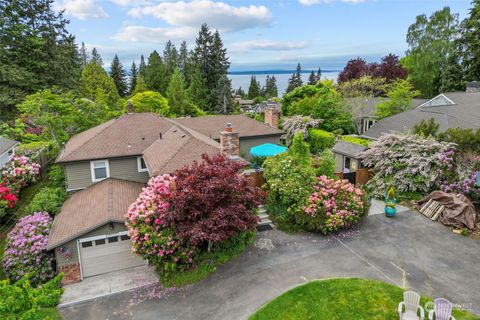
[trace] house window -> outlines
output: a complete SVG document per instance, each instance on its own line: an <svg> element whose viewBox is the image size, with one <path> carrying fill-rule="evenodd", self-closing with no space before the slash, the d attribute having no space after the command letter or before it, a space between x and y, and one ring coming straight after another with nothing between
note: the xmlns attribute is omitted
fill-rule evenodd
<svg viewBox="0 0 480 320"><path fill-rule="evenodd" d="M93 182L97 182L105 179L109 177L110 177L108 160L102 160L98 161L93 161L91 162L92 180Z"/></svg>
<svg viewBox="0 0 480 320"><path fill-rule="evenodd" d="M350 172L351 164L351 159L348 157L344 157L344 172Z"/></svg>
<svg viewBox="0 0 480 320"><path fill-rule="evenodd" d="M80 245L82 245L82 248L92 247L93 243L92 245L92 241L87 241L89 242L84 242Z"/></svg>
<svg viewBox="0 0 480 320"><path fill-rule="evenodd" d="M148 171L147 165L146 164L143 158L144 157L139 157L138 156L137 161L138 172L144 172Z"/></svg>
<svg viewBox="0 0 480 320"><path fill-rule="evenodd" d="M108 243L111 243L118 242L118 237L116 236L114 237L109 237L108 239Z"/></svg>
<svg viewBox="0 0 480 320"><path fill-rule="evenodd" d="M99 240L95 240L95 244L96 246L100 245L104 245L105 243L105 239L97 239Z"/></svg>

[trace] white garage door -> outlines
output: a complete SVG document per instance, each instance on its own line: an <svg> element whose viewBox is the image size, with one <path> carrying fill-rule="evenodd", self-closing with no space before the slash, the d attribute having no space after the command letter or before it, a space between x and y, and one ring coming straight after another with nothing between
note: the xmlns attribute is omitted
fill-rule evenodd
<svg viewBox="0 0 480 320"><path fill-rule="evenodd" d="M114 235L110 235L98 236L79 240L79 246L82 272L83 277L87 277L147 264L146 261L131 252L131 241L125 231Z"/></svg>

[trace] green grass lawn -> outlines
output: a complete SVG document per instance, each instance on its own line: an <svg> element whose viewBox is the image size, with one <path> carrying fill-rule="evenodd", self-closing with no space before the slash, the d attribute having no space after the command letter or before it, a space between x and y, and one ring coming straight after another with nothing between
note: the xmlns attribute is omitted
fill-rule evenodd
<svg viewBox="0 0 480 320"><path fill-rule="evenodd" d="M61 320L62 318L60 314L56 308L55 307L51 307L49 308L43 308L38 311L35 319L40 319L57 320Z"/></svg>
<svg viewBox="0 0 480 320"><path fill-rule="evenodd" d="M353 279L343 279L319 280L310 282L290 290L286 292L264 306L248 319L251 320L270 320L274 319L291 320L305 320L309 319L336 320L398 320L397 306L399 302L403 300L403 289L395 286L378 281L351 278ZM455 310L453 314L457 320L471 320L480 318L463 311ZM422 297L421 306L432 299Z"/></svg>

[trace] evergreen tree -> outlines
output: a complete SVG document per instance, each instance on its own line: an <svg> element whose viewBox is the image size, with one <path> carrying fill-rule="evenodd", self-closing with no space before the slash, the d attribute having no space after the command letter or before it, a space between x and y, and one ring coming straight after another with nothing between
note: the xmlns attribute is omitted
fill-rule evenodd
<svg viewBox="0 0 480 320"><path fill-rule="evenodd" d="M248 91L248 95L249 99L254 99L260 96L260 85L255 76L253 75L252 74Z"/></svg>
<svg viewBox="0 0 480 320"><path fill-rule="evenodd" d="M168 83L166 83L165 67L160 56L157 51L153 51L150 55L148 59L148 63L145 69L145 76L144 80L146 85L149 90L160 92L162 95L166 95L166 90Z"/></svg>
<svg viewBox="0 0 480 320"><path fill-rule="evenodd" d="M210 57L211 65L211 69L210 76L206 78L211 81L211 87L217 86L218 82L220 78L227 74L228 69L230 65L227 55L227 51L225 47L218 31L215 31L212 42L211 53Z"/></svg>
<svg viewBox="0 0 480 320"><path fill-rule="evenodd" d="M15 106L28 94L53 85L68 89L76 87L80 76L80 60L74 38L66 29L68 22L63 16L62 12L53 12L53 0L10 0L8 1L0 1L0 118L7 118L12 117L16 111Z"/></svg>
<svg viewBox="0 0 480 320"><path fill-rule="evenodd" d="M176 49L174 44L169 40L166 44L163 53L163 59L165 66L165 72L166 80L165 78L166 83L169 83L171 77L174 71L178 66L178 53Z"/></svg>
<svg viewBox="0 0 480 320"><path fill-rule="evenodd" d="M265 87L264 92L264 96L268 98L278 97L278 90L275 76L272 75L271 77L267 76L266 84Z"/></svg>
<svg viewBox="0 0 480 320"><path fill-rule="evenodd" d="M112 61L111 65L110 74L111 77L114 81L117 91L120 96L120 97L124 97L127 95L128 91L127 81L126 76L126 72L124 69L122 64L119 59L117 55L115 55L113 60Z"/></svg>
<svg viewBox="0 0 480 320"><path fill-rule="evenodd" d="M106 72L101 65L94 61L91 61L82 71L80 85L82 96L96 102L110 106L114 105L117 101L119 97L114 81Z"/></svg>
<svg viewBox="0 0 480 320"><path fill-rule="evenodd" d="M234 110L234 103L232 95L231 81L228 78L226 74L222 75L217 84L217 87L213 90L212 95L214 98L214 103L215 103L214 107L213 112L219 114L231 114Z"/></svg>
<svg viewBox="0 0 480 320"><path fill-rule="evenodd" d="M291 77L288 81L288 85L286 91L287 93L290 92L296 88L302 86L303 82L301 76L301 66L299 62L297 65L296 71Z"/></svg>
<svg viewBox="0 0 480 320"><path fill-rule="evenodd" d="M308 80L308 84L311 85L315 85L317 82L317 76L313 70L312 70L309 76Z"/></svg>
<svg viewBox="0 0 480 320"><path fill-rule="evenodd" d="M142 76L144 78L145 78L145 74L146 66L145 60L143 55L142 53L140 60L140 62L138 70L138 74Z"/></svg>
<svg viewBox="0 0 480 320"><path fill-rule="evenodd" d="M198 35L196 39L196 45L193 51L193 55L192 56L194 64L199 67L203 77L204 77L206 80L211 71L211 53L212 47L213 37L207 25L208 24L203 23L199 31Z"/></svg>
<svg viewBox="0 0 480 320"><path fill-rule="evenodd" d="M465 89L465 83L463 80L463 70L458 57L454 52L448 58L446 66L442 70L439 79L439 92L443 92L464 91Z"/></svg>
<svg viewBox="0 0 480 320"><path fill-rule="evenodd" d="M317 82L321 80L321 78L322 72L321 67L319 67L316 75Z"/></svg>
<svg viewBox="0 0 480 320"><path fill-rule="evenodd" d="M96 48L93 48L92 51L91 58L90 62L94 62L101 66L103 66L103 61L100 54L98 52Z"/></svg>
<svg viewBox="0 0 480 320"><path fill-rule="evenodd" d="M462 62L465 73L465 81L480 81L480 0L473 0L469 15L461 24L461 35L460 42L462 46Z"/></svg>
<svg viewBox="0 0 480 320"><path fill-rule="evenodd" d="M178 57L178 66L184 78L184 80L187 86L191 85L190 84L191 78L194 71L194 67L192 63L191 54L188 50L186 41L183 41L181 44Z"/></svg>
<svg viewBox="0 0 480 320"><path fill-rule="evenodd" d="M242 98L246 95L244 90L243 90L241 86L235 91L235 93L236 95L242 97Z"/></svg>
<svg viewBox="0 0 480 320"><path fill-rule="evenodd" d="M135 89L137 82L138 74L138 70L136 66L135 62L132 62L130 73L129 90L129 95L133 95L132 94Z"/></svg>
<svg viewBox="0 0 480 320"><path fill-rule="evenodd" d="M177 116L191 115L192 116L196 115L196 109L192 103L189 96L187 91L185 88L185 84L181 73L177 67L173 72L167 91L167 98L171 113Z"/></svg>
<svg viewBox="0 0 480 320"><path fill-rule="evenodd" d="M133 96L137 94L137 93L141 93L147 91L149 91L144 81L142 76L139 73L138 77L137 75L136 84L133 91L131 92L131 96Z"/></svg>
<svg viewBox="0 0 480 320"><path fill-rule="evenodd" d="M205 79L202 74L201 69L199 65L197 65L193 72L188 90L191 101L196 104L199 108L205 111L210 109L208 98L209 92L206 83Z"/></svg>
<svg viewBox="0 0 480 320"><path fill-rule="evenodd" d="M79 56L81 69L82 69L88 64L89 60L89 54L84 42L82 42L79 51Z"/></svg>

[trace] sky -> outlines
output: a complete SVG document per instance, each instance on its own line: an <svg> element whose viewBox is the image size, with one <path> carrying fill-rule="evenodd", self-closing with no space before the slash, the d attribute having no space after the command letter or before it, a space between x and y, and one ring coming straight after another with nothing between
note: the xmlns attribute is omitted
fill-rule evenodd
<svg viewBox="0 0 480 320"><path fill-rule="evenodd" d="M288 0L281 1L267 0L246 0L224 1L207 0L179 1L157 0L56 0L55 9L64 9L66 17L70 20L69 31L75 35L78 43L84 42L89 49L96 47L102 56L105 64L109 64L114 55L118 55L124 66L129 67L132 61L138 62L141 54L147 57L154 50L161 52L166 41L170 40L178 46L185 39L192 49L200 26L204 21L213 29L218 29L227 48L232 70L294 69L298 61L305 68L341 69L349 59L359 56L370 62L390 53L402 56L407 48L405 38L408 26L414 22L416 16L424 13L428 15L445 6L450 6L453 12L459 13L461 20L467 16L470 5L470 0Z"/></svg>

